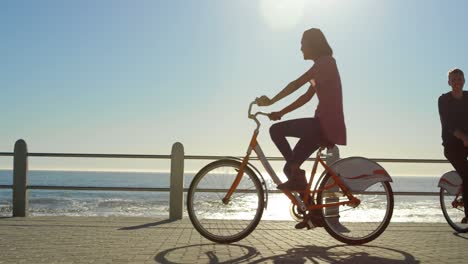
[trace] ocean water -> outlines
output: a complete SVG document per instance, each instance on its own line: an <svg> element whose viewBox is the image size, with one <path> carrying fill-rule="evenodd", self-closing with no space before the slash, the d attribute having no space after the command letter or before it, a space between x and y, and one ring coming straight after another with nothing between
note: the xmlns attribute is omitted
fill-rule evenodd
<svg viewBox="0 0 468 264"><path fill-rule="evenodd" d="M55 215L76 216L134 216L167 217L169 213L169 192L101 191L38 190L29 190L29 214L35 216ZM144 187L167 188L170 186L169 173L157 172L100 172L78 171L29 171L29 185L71 186ZM445 222L440 207L438 196L406 196L396 195L394 211L392 222ZM401 176L393 178L394 182L391 184L394 191L438 192L437 184L440 177L424 177ZM290 220L289 207L290 201L282 194L270 194L267 207L262 219L279 220ZM12 189L0 189L0 216L12 216ZM12 170L0 170L0 185L12 185ZM189 173L184 176L184 187L188 188L194 173ZM275 190L274 185L267 180L269 190Z"/></svg>

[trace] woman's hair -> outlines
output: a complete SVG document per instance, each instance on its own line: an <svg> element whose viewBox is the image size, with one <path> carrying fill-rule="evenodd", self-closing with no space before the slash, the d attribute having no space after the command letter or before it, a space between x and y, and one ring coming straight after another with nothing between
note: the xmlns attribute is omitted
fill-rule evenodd
<svg viewBox="0 0 468 264"><path fill-rule="evenodd" d="M458 68L454 68L454 69L449 70L448 74L449 78L451 75L459 74L463 76L464 76L464 74L462 70Z"/></svg>
<svg viewBox="0 0 468 264"><path fill-rule="evenodd" d="M303 38L304 44L308 46L314 54L314 57L328 56L332 56L333 52L324 35L320 29L314 28L310 28L312 29L306 30L303 34Z"/></svg>

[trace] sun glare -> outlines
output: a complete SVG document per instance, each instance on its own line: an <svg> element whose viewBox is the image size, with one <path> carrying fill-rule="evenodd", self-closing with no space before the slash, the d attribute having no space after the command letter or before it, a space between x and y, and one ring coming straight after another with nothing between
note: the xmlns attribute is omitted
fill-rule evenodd
<svg viewBox="0 0 468 264"><path fill-rule="evenodd" d="M288 29L293 27L300 21L303 16L306 2L305 0L260 0L260 11L262 16L265 21L271 28L281 30Z"/></svg>

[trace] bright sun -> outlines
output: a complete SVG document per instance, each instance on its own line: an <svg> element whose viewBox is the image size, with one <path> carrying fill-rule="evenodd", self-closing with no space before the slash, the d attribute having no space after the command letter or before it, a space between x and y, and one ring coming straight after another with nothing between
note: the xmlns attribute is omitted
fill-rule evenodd
<svg viewBox="0 0 468 264"><path fill-rule="evenodd" d="M288 29L296 25L300 21L304 14L306 0L260 0L260 11L262 16L268 25L274 29Z"/></svg>

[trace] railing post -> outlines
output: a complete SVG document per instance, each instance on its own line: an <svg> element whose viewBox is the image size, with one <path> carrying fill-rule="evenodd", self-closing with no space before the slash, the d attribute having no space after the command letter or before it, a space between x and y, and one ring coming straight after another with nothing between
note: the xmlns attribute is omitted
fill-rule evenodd
<svg viewBox="0 0 468 264"><path fill-rule="evenodd" d="M28 165L27 150L27 146L25 141L21 139L16 141L14 149L14 155L13 178L13 217L26 217L28 214L28 200L29 196L27 187L28 185Z"/></svg>
<svg viewBox="0 0 468 264"><path fill-rule="evenodd" d="M170 214L169 218L172 220L182 219L183 213L183 185L184 163L184 146L179 142L175 142L172 147L171 158L171 167L170 190Z"/></svg>

